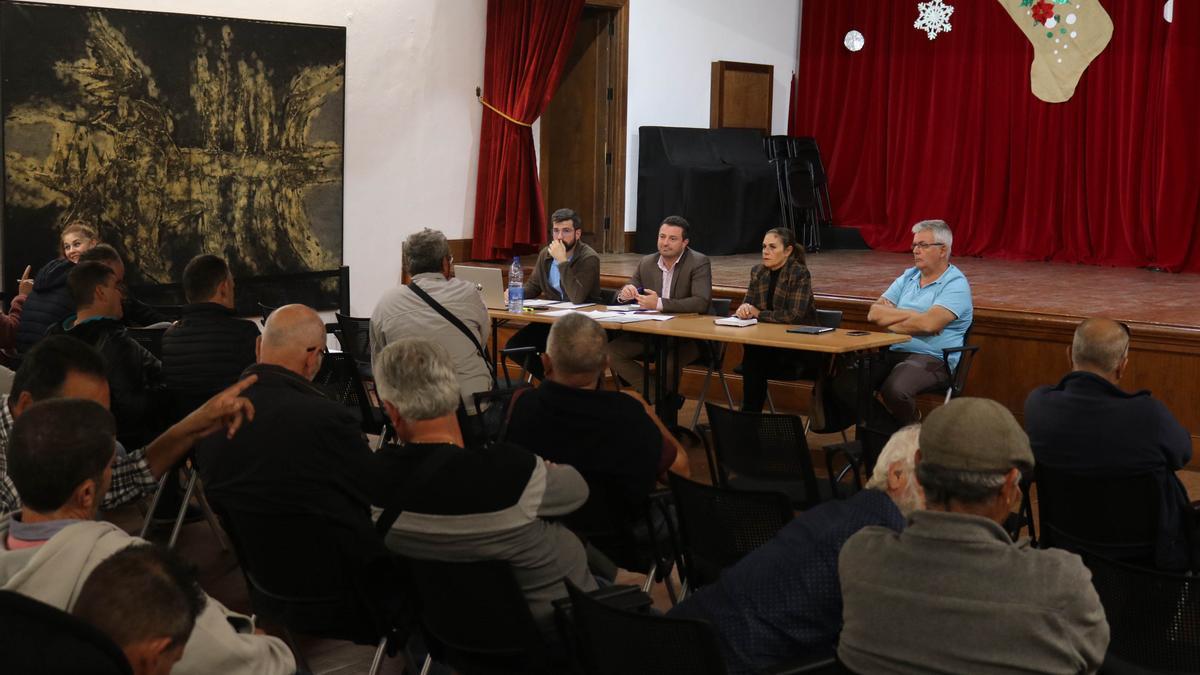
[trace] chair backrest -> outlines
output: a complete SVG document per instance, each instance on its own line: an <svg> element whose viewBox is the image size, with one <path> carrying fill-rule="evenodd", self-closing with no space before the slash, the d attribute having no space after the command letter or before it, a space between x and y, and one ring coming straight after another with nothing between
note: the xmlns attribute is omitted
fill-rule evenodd
<svg viewBox="0 0 1200 675"><path fill-rule="evenodd" d="M711 301L708 314L720 317L725 317L729 316L732 302L730 298L719 298L713 297Z"/></svg>
<svg viewBox="0 0 1200 675"><path fill-rule="evenodd" d="M672 618L633 612L609 606L585 593L567 580L573 620L577 660L587 675L608 675L619 673L626 675L654 675L673 672L701 675L722 675L727 672L718 645L717 635L711 624L701 620Z"/></svg>
<svg viewBox="0 0 1200 675"><path fill-rule="evenodd" d="M264 513L231 507L214 494L209 500L234 548L248 588L250 602L256 613L298 632L369 643L396 624L406 598L399 571L364 515L363 527L357 531L317 513Z"/></svg>
<svg viewBox="0 0 1200 675"><path fill-rule="evenodd" d="M487 672L549 672L549 659L545 643L533 618L526 600L514 577L509 563L501 560L453 562L404 558L411 584L417 596L420 621L430 652L436 660L464 673Z"/></svg>
<svg viewBox="0 0 1200 675"><path fill-rule="evenodd" d="M1081 547L1118 560L1152 562L1157 538L1160 500L1159 478L1153 473L1095 475L1074 473L1039 463L1035 468L1038 497L1039 527L1042 544L1075 550Z"/></svg>
<svg viewBox="0 0 1200 675"><path fill-rule="evenodd" d="M1085 564L1092 572L1092 581L1104 609L1110 632L1105 670L1117 659L1137 667L1131 671L1176 673L1195 672L1200 668L1200 578L1160 572L1118 562L1085 550L1081 552Z"/></svg>
<svg viewBox="0 0 1200 675"><path fill-rule="evenodd" d="M278 308L277 306L272 306L259 302L258 305L261 315L261 323L265 326L270 314Z"/></svg>
<svg viewBox="0 0 1200 675"><path fill-rule="evenodd" d="M696 587L715 582L720 572L769 540L794 517L791 501L786 495L774 492L734 490L700 484L671 473L668 477L675 503L685 550L686 571L690 586Z"/></svg>
<svg viewBox="0 0 1200 675"><path fill-rule="evenodd" d="M330 352L325 354L323 362L318 372L314 377L313 383L324 391L333 399L353 410L360 418L364 432L377 434L381 432L374 412L355 360L346 352Z"/></svg>
<svg viewBox="0 0 1200 675"><path fill-rule="evenodd" d="M150 307L167 321L177 321L181 319L183 314L183 305L172 304L168 305L163 305L151 304Z"/></svg>
<svg viewBox="0 0 1200 675"><path fill-rule="evenodd" d="M59 609L13 591L0 590L0 656L6 673L48 673L56 675L129 675L133 672L122 650L107 636L91 625Z"/></svg>
<svg viewBox="0 0 1200 675"><path fill-rule="evenodd" d="M337 313L336 318L340 333L339 339L343 350L360 363L370 363L371 357L370 334L370 318L352 317Z"/></svg>
<svg viewBox="0 0 1200 675"><path fill-rule="evenodd" d="M755 480L801 482L804 488L801 508L808 508L820 502L819 488L805 434L802 420L796 415L739 412L706 401L706 408L713 438L719 478L723 484L727 484L730 470L740 476Z"/></svg>
<svg viewBox="0 0 1200 675"><path fill-rule="evenodd" d="M818 326L836 329L840 327L843 319L843 312L840 310L830 310L816 309L816 317Z"/></svg>
<svg viewBox="0 0 1200 675"><path fill-rule="evenodd" d="M162 343L166 328L128 328L126 331L127 335L152 354L157 358L161 360L162 356Z"/></svg>

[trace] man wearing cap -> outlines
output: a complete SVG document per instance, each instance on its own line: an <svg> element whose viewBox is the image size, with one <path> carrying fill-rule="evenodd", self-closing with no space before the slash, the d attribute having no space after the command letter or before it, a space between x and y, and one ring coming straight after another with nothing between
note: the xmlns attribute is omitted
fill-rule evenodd
<svg viewBox="0 0 1200 675"><path fill-rule="evenodd" d="M926 673L1094 673L1102 663L1109 638L1108 625L1089 573L1078 556L1062 550L1033 550L1025 540L1015 544L1001 525L1021 497L1018 485L1022 470L1033 467L1034 459L1026 435L1006 407L987 399L959 398L930 413L920 432L915 475L925 494L926 510L914 512L902 533L876 526L864 528L845 543L839 558L844 624L838 648L839 659L854 672Z"/></svg>

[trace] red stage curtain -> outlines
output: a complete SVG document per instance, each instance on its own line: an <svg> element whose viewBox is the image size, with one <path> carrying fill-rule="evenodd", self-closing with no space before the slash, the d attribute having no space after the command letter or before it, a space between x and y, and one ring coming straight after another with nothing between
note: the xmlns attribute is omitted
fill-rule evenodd
<svg viewBox="0 0 1200 675"><path fill-rule="evenodd" d="M529 124L537 119L548 104L562 74L585 0L488 0L483 97L486 101L509 117ZM474 259L484 260L502 258L536 249L545 238L546 222L531 129L508 120L485 107L482 120L472 252Z"/></svg>
<svg viewBox="0 0 1200 675"><path fill-rule="evenodd" d="M995 0L953 1L952 30L932 41L912 25L917 16L916 2L841 1L804 3L797 89L789 127L799 135L815 135L826 161L837 224L859 226L872 247L905 251L914 221L943 217L955 230L955 253L1014 259L1049 259L1085 263L1200 271L1200 193L1195 184L1200 171L1199 90L1188 73L1200 63L1200 3L1175 3L1173 24L1163 21L1161 1L1101 0L1115 25L1112 40L1084 73L1071 101L1045 104L1030 93L1029 74L1033 46ZM852 54L841 45L849 29L860 29L866 40L864 50Z"/></svg>

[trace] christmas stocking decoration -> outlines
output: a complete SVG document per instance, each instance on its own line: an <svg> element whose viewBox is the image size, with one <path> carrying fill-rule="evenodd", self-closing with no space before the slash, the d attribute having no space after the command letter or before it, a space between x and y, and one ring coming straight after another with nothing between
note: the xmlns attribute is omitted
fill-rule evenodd
<svg viewBox="0 0 1200 675"><path fill-rule="evenodd" d="M1112 35L1113 23L1099 0L998 0L1032 44L1035 53L1031 68L1031 91L1041 100L1052 103L1068 101L1073 94L1077 84L1085 69L1107 47Z"/></svg>

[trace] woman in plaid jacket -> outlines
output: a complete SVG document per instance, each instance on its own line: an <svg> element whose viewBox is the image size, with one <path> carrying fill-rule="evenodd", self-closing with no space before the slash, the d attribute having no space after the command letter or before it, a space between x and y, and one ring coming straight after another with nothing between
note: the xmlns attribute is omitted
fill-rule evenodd
<svg viewBox="0 0 1200 675"><path fill-rule="evenodd" d="M743 304L737 308L735 315L742 319L756 318L759 322L816 325L816 315L809 271L805 263L804 249L796 244L794 232L786 228L774 228L765 233L762 246L763 263L754 267ZM813 357L802 352L749 345L745 345L743 361L743 411L761 412L767 393L768 378L795 379L802 376Z"/></svg>

